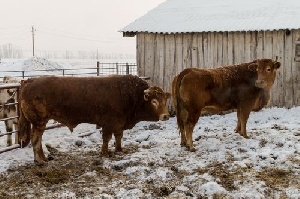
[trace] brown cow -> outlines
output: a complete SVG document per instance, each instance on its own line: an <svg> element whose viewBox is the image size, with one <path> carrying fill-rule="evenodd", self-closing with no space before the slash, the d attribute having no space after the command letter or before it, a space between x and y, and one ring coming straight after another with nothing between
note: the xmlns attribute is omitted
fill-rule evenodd
<svg viewBox="0 0 300 199"><path fill-rule="evenodd" d="M216 113L222 111L237 109L237 116L238 120L236 130L243 137L247 138L246 125L250 112L259 110L265 106L268 102L270 97L270 91L275 79L277 69L281 66L280 62L274 61L270 59L260 59L249 63L245 63L238 65L229 66L212 69L189 68L184 70L177 76L173 79L172 86L173 104L175 108L177 117L177 122L181 136L181 145L186 147L191 151L195 151L193 144L192 136L193 130L200 116L202 111Z"/></svg>
<svg viewBox="0 0 300 199"><path fill-rule="evenodd" d="M136 76L128 75L114 75L105 77L58 77L52 76L29 79L21 83L19 98L20 110L19 126L20 132L19 141L22 147L27 146L30 140L33 146L34 158L38 163L43 164L46 160L45 156L42 149L42 136L49 119L53 119L65 125L72 131L79 123L87 123L96 124L102 128L103 138L102 155L108 158L108 144L114 134L116 141L116 151L122 151L121 142L123 135L123 130L131 128L140 121L152 121L165 120L169 119L169 114L166 105L166 101L170 97L170 93L166 93L160 88L155 86L151 87L143 80Z"/></svg>

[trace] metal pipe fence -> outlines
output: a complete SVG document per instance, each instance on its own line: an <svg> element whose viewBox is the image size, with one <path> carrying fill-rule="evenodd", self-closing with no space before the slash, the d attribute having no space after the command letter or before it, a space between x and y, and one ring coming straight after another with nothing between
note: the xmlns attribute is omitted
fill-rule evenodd
<svg viewBox="0 0 300 199"><path fill-rule="evenodd" d="M114 74L118 74L123 75L128 74L137 75L137 65L134 63L117 63L119 62L111 63L102 63L98 61L95 67L70 68L56 69L41 69L26 71L28 70L1 70L0 68L0 78L3 78L5 76L11 76L19 78L26 79L30 77L34 77L44 75L70 76L100 76Z"/></svg>

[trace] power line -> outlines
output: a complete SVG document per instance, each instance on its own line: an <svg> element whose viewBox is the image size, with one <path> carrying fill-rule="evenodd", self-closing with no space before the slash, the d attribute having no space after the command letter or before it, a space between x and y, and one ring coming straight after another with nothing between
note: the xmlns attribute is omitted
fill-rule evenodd
<svg viewBox="0 0 300 199"><path fill-rule="evenodd" d="M101 37L93 35L82 34L71 32L66 31L58 30L53 29L42 26L39 26L39 30L45 30L45 32L57 34L68 36L74 37L87 38L93 38L95 40L109 39L110 40L122 39L121 37L119 38L113 38Z"/></svg>

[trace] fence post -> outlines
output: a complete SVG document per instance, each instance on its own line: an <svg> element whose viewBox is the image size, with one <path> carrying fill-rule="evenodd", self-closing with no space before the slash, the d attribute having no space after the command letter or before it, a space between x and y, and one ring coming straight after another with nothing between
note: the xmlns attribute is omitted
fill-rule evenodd
<svg viewBox="0 0 300 199"><path fill-rule="evenodd" d="M63 73L63 76L65 76L65 71L66 70L62 69Z"/></svg>
<svg viewBox="0 0 300 199"><path fill-rule="evenodd" d="M126 64L126 73L128 76L129 72L129 66L127 62Z"/></svg>
<svg viewBox="0 0 300 199"><path fill-rule="evenodd" d="M99 75L100 67L99 69L100 65L100 63L101 62L97 61L97 76L99 76Z"/></svg>
<svg viewBox="0 0 300 199"><path fill-rule="evenodd" d="M22 77L24 80L25 76L25 71L22 71Z"/></svg>
<svg viewBox="0 0 300 199"><path fill-rule="evenodd" d="M116 62L116 71L118 75L119 73L119 71L118 62Z"/></svg>

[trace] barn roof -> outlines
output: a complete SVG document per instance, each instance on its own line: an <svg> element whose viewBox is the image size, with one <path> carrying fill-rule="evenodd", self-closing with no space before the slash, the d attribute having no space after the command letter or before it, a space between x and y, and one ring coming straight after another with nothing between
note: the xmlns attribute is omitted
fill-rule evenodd
<svg viewBox="0 0 300 199"><path fill-rule="evenodd" d="M291 29L296 29L300 28L300 0L167 0L151 10L143 16L126 26L119 31L125 35L132 36L137 32L160 33L168 33L166 34L177 33L206 32L211 32L215 31L219 32L228 31L251 31L268 30Z"/></svg>

